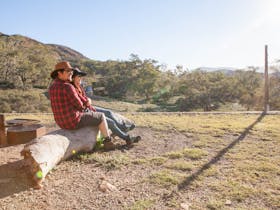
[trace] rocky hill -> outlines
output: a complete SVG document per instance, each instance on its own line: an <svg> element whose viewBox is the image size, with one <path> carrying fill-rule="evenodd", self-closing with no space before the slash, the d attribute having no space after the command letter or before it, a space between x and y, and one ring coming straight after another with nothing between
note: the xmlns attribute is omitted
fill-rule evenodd
<svg viewBox="0 0 280 210"><path fill-rule="evenodd" d="M13 51L24 51L28 49L41 49L41 51L46 51L56 60L69 60L76 61L80 59L89 59L80 53L68 47L60 45L54 44L45 44L38 41L25 36L17 35L8 35L0 32L0 49L2 53L3 52L10 53ZM1 52L1 54L0 56L4 56ZM41 52L39 51L37 50L37 52Z"/></svg>
<svg viewBox="0 0 280 210"><path fill-rule="evenodd" d="M62 60L66 60L70 61L74 60L73 61L81 59L89 59L80 53L68 47L60 45L54 44L48 44L45 46L49 46L56 52L57 52L61 59Z"/></svg>
<svg viewBox="0 0 280 210"><path fill-rule="evenodd" d="M38 41L25 36L19 35L8 35L0 32L0 87L10 87L23 88L27 89L31 86L46 87L49 81L49 75L50 71L57 62L63 60L67 60L71 62L74 66L78 66L83 62L91 59L89 59L80 53L68 47L54 44L45 44Z"/></svg>

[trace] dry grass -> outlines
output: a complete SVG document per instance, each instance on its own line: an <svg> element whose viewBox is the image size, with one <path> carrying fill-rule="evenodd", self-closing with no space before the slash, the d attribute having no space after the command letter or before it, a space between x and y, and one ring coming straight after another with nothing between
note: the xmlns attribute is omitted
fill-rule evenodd
<svg viewBox="0 0 280 210"><path fill-rule="evenodd" d="M181 178L182 180L183 176L184 175L178 174L180 173L173 172L169 170L164 169L150 175L149 180L151 183L159 185L165 187L169 187L173 185L173 186L179 184Z"/></svg>
<svg viewBox="0 0 280 210"><path fill-rule="evenodd" d="M130 163L130 160L128 156L127 155L119 154L113 155L109 154L99 153L95 152L97 153L87 154L85 154L79 155L79 159L80 159L83 161L97 163L98 165L103 167L107 169L117 169L127 165Z"/></svg>
<svg viewBox="0 0 280 210"><path fill-rule="evenodd" d="M135 202L132 206L128 207L127 207L124 209L131 210L139 210L148 209L152 207L155 202L154 200L144 199L146 200L139 200Z"/></svg>
<svg viewBox="0 0 280 210"><path fill-rule="evenodd" d="M207 208L212 209L247 209L248 207L258 209L280 209L280 131L279 127L280 121L280 115L267 115L261 121L257 122L258 115L179 115L175 114L165 115L152 115L148 114L127 114L127 116L135 120L138 125L153 128L159 130L175 130L180 132L193 134L193 146L200 149L189 148L179 151L170 151L162 155L172 160L175 159L180 163L167 163L163 165L174 171L180 171L185 167L184 164L188 164L185 159L186 157L192 159L192 167L185 166L187 170L195 171L200 169L217 155L224 148L234 141L240 138L240 142L229 148L220 161L215 162L212 166L196 177L195 181L191 183L189 193L198 195L193 201L192 207L195 209ZM181 174L172 173L169 171L163 170L156 173L151 176L152 181L164 186L169 185L176 185L182 177ZM255 123L251 130L245 131L254 123ZM205 203L200 201L205 199Z"/></svg>
<svg viewBox="0 0 280 210"><path fill-rule="evenodd" d="M133 158L128 154L110 154L97 153L81 156L82 161L92 161L107 169L115 169L135 167L147 168L147 174L143 179L146 184L157 189L174 190L177 186L184 185L178 192L179 196L172 197L168 200L164 200L166 206L178 208L178 203L187 201L190 205L190 209L280 209L280 128L280 115L267 115L260 120L258 115L201 115L171 114L153 115L149 113L124 113L127 117L135 121L138 126L152 129L159 144L163 143L163 136L162 131L178 132L187 135L188 145L180 149L165 151L157 155L151 154L146 156ZM156 208L158 196L151 193L149 199L138 200L124 209L143 209ZM39 119L46 124L53 123L52 115L20 115L21 118ZM12 119L16 115L8 115L6 119Z"/></svg>

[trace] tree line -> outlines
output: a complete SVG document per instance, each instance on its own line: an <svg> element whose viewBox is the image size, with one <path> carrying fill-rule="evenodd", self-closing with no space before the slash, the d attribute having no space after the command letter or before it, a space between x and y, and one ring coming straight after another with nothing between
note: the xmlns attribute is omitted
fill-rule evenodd
<svg viewBox="0 0 280 210"><path fill-rule="evenodd" d="M93 83L93 88L104 87L105 92L104 95L122 100L135 101L146 103L154 103L166 108L167 111L180 111L203 110L205 111L216 110L221 106L227 103L236 103L242 105L245 110L263 110L263 105L264 81L263 74L258 72L256 67L249 67L246 69L224 72L221 71L209 72L198 69L192 71L184 70L182 66L178 66L173 70L167 70L156 61L151 59L141 60L137 55L131 54L129 61L109 61L105 62L87 61L82 64L83 68L90 72L92 70L96 79ZM279 98L280 76L278 68L274 68L273 74L270 74L270 107L275 110L279 108Z"/></svg>
<svg viewBox="0 0 280 210"><path fill-rule="evenodd" d="M246 69L226 72L217 71L215 72L207 72L200 69L189 71L181 66L177 66L176 69L169 70L152 59L140 59L136 54L131 54L130 58L126 61L119 61L109 60L104 62L87 59L70 60L71 64L78 67L89 74L86 78L87 85L93 87L94 93L116 99L138 103L153 103L158 105L167 111L217 110L221 106L228 103L236 103L241 105L247 110L262 110L264 81L263 74L257 72L257 68L251 67ZM49 52L47 48L43 47L27 48L11 51L2 51L0 58L0 89L10 89L27 91L36 88L47 90L48 86L51 81L49 75L55 64L59 59L56 55ZM270 75L270 108L277 111L280 107L280 78L278 68L274 66L274 73ZM12 103L6 96L5 101L5 106L1 105L3 112L3 106L8 111L7 104ZM42 109L47 111L46 102Z"/></svg>

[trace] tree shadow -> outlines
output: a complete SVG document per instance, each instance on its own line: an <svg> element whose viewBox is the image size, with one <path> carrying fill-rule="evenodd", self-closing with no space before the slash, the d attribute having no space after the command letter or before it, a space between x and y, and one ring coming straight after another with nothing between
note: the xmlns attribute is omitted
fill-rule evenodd
<svg viewBox="0 0 280 210"><path fill-rule="evenodd" d="M263 119L265 115L264 111L256 120L256 121L246 128L241 134L238 138L233 141L227 146L218 152L210 161L206 163L200 168L189 176L182 182L179 184L178 185L178 190L183 190L183 189L188 187L192 182L198 178L203 172L211 167L211 165L215 164L232 148L238 143L244 139L253 127Z"/></svg>
<svg viewBox="0 0 280 210"><path fill-rule="evenodd" d="M2 165L0 165L0 199L20 192L25 191L31 188L32 186L32 181L27 177L29 177L26 171L27 171L25 166L24 163L24 159Z"/></svg>

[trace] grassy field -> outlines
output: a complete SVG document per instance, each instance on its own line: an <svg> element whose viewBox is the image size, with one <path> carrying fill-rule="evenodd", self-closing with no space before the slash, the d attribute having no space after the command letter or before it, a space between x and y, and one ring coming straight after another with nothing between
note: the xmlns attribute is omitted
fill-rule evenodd
<svg viewBox="0 0 280 210"><path fill-rule="evenodd" d="M280 115L234 114L223 114L217 115L213 114L203 115L173 114L126 113L125 116L135 121L144 133L146 129L154 130L155 142L159 143L159 150L153 150L145 156L138 156L132 153L114 153L108 154L100 153L84 154L79 156L80 161L93 161L99 164L99 167L109 170L121 170L138 167L151 169L141 181L155 190L163 191L167 194L163 201L158 201L158 195L151 193L148 198L139 199L123 209L159 209L161 204L171 209L177 209L187 206L191 209L280 209ZM39 119L45 124L53 124L52 115L7 115L5 119L19 118L26 118ZM176 135L183 136L189 141L183 147L176 146L178 142ZM169 142L168 150L161 150L160 145L165 142ZM172 133L174 138L167 134Z"/></svg>
<svg viewBox="0 0 280 210"><path fill-rule="evenodd" d="M192 145L188 148L184 148L161 155L157 158L168 158L161 161L165 168L170 169L161 171L151 177L151 181L164 185L177 185L179 190L184 189L187 185L187 192L193 190L198 192L207 194L206 205L202 206L197 199L197 208L204 207L211 209L218 209L232 206L234 204L236 208L247 209L261 209L265 208L270 209L275 209L280 208L280 132L279 127L280 119L280 115L269 115L265 116L253 115L182 115L178 114L166 115L158 115L143 114L139 115L128 115L128 117L134 119L138 125L151 127L160 130L176 130L187 135L193 139Z"/></svg>

